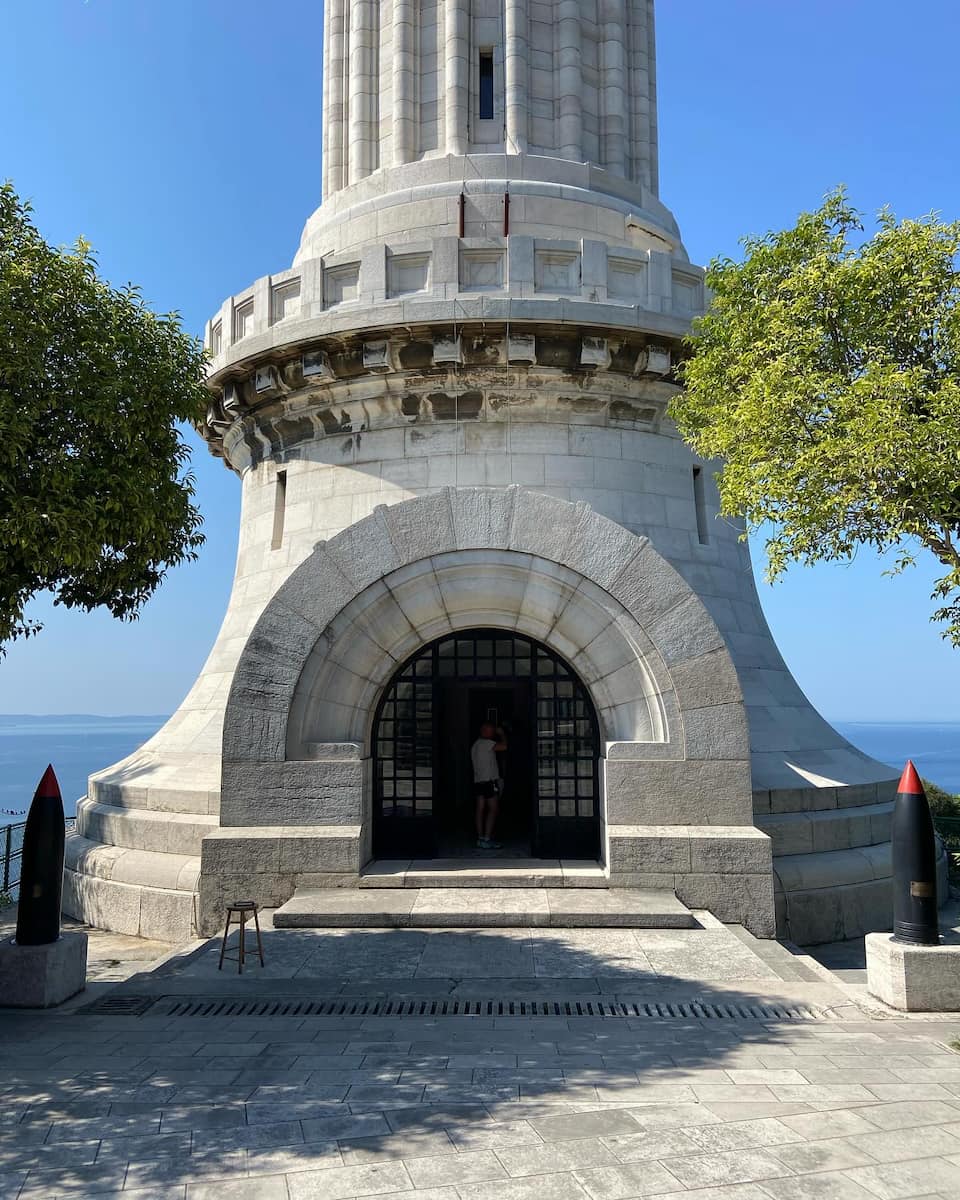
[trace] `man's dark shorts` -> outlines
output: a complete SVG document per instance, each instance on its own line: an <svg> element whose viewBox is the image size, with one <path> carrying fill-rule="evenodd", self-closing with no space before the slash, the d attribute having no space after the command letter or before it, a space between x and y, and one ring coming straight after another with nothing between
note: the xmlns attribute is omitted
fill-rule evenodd
<svg viewBox="0 0 960 1200"><path fill-rule="evenodd" d="M489 781L475 782L475 791L478 798L487 799L494 798L497 794L497 790L495 781Z"/></svg>

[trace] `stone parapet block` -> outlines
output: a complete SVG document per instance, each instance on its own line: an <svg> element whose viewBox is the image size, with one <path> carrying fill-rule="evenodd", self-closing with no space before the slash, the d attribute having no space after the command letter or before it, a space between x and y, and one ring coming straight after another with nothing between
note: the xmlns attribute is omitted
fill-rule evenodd
<svg viewBox="0 0 960 1200"><path fill-rule="evenodd" d="M292 896L296 888L322 876L325 887L336 886L335 876L343 876L343 885L356 887L359 880L362 829L359 825L291 826L222 827L203 840L199 904L199 929L208 936L223 927L226 905L237 899L254 899L260 907L278 907Z"/></svg>
<svg viewBox="0 0 960 1200"><path fill-rule="evenodd" d="M608 828L610 887L671 887L688 907L709 909L720 921L742 923L759 937L774 937L776 925L771 862L771 840L756 828L739 826L642 826L616 825Z"/></svg>
<svg viewBox="0 0 960 1200"><path fill-rule="evenodd" d="M360 826L309 826L291 827L280 826L226 827L215 830L204 840L201 858L203 875L210 873L227 874L243 872L251 874L289 871L338 872L351 872L359 876L360 865L357 855L361 831Z"/></svg>

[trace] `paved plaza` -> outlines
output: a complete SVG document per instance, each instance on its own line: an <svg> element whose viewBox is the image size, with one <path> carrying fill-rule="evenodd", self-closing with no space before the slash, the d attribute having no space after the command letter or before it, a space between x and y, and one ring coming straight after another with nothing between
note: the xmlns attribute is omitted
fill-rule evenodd
<svg viewBox="0 0 960 1200"><path fill-rule="evenodd" d="M266 921L266 966L218 972L215 940L184 947L145 971L138 940L98 934L91 937L92 986L65 1011L2 1014L1 1200L120 1193L145 1200L328 1200L372 1196L427 1200L626 1200L631 1197L684 1195L703 1200L898 1200L902 1197L956 1197L960 1188L960 1056L949 1045L960 1033L960 1019L903 1019L858 1006L859 993L808 958L700 914L697 929L275 930ZM526 1016L371 1015L360 1010L376 1001L526 1000ZM83 1012L105 996L138 998L143 1016ZM776 1004L808 1011L809 1019L771 1020L737 1014ZM188 1015L227 997L240 1014L261 1000L254 1015ZM629 1016L568 1015L600 1000L621 1004ZM337 998L350 1015L314 1015L305 1006L321 998Z"/></svg>

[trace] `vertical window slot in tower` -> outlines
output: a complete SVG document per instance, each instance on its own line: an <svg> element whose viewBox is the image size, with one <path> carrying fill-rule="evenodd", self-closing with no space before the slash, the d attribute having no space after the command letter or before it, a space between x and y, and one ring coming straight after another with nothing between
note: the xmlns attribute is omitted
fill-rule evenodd
<svg viewBox="0 0 960 1200"><path fill-rule="evenodd" d="M275 550L281 547L283 538L286 494L286 481L287 475L286 470L277 471L275 489L273 529L271 549Z"/></svg>
<svg viewBox="0 0 960 1200"><path fill-rule="evenodd" d="M494 116L494 67L492 50L480 50L479 55L479 120L492 120Z"/></svg>
<svg viewBox="0 0 960 1200"><path fill-rule="evenodd" d="M699 544L707 545L709 540L707 528L706 511L703 476L701 467L695 465L692 472L693 478L693 487L697 529Z"/></svg>

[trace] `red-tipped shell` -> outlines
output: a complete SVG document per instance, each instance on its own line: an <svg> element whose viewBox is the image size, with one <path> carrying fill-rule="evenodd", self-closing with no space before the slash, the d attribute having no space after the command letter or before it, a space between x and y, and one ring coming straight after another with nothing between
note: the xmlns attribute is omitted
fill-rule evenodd
<svg viewBox="0 0 960 1200"><path fill-rule="evenodd" d="M898 794L924 794L924 789L920 779L912 761L908 760L899 782L898 789Z"/></svg>
<svg viewBox="0 0 960 1200"><path fill-rule="evenodd" d="M36 790L35 796L46 798L61 798L61 793L58 781L52 765L48 765L44 774Z"/></svg>

